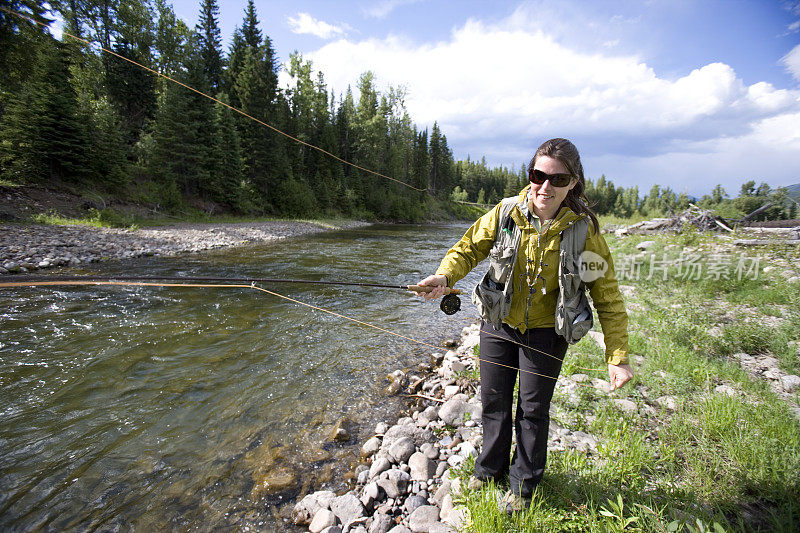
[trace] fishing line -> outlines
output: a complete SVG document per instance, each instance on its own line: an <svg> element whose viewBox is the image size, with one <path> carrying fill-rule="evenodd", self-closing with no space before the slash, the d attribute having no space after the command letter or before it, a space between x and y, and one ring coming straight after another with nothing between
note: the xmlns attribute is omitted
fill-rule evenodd
<svg viewBox="0 0 800 533"><path fill-rule="evenodd" d="M390 335L401 338L410 342L432 348L437 351L443 351L441 347L368 323L328 309L301 301L261 287L256 285L256 280L248 280L244 278L187 278L175 277L169 278L147 277L141 277L137 279L170 279L174 280L189 279L202 280L217 279L229 281L245 281L249 283L186 283L177 282L173 283L149 281L124 281L94 278L90 279L74 277L58 279L39 279L23 281L5 282L0 282L0 288L51 286L132 286L157 287L227 288L243 288L256 290L317 311L323 312ZM558 381L558 377L543 374L501 363L484 359L478 356L471 355L478 361ZM308 280L301 280L308 283L339 284L353 284L356 282L315 282ZM403 286L372 284L388 288L398 288L407 289L420 286ZM551 357L552 355L537 349L514 342L522 346ZM594 387L576 382L576 385L590 388ZM587 369L598 371L597 369Z"/></svg>
<svg viewBox="0 0 800 533"><path fill-rule="evenodd" d="M392 177L347 161L334 154L282 131L273 126L203 92L133 60L106 48L101 45L71 34L62 29L62 34L84 43L91 47L95 46L105 52L130 63L198 94L260 124L298 143L318 151L331 157L342 163L362 171L390 180L407 187L422 192L428 192L428 190L416 187ZM1 11L20 17L45 28L49 28L49 24L43 23L25 15L0 6Z"/></svg>

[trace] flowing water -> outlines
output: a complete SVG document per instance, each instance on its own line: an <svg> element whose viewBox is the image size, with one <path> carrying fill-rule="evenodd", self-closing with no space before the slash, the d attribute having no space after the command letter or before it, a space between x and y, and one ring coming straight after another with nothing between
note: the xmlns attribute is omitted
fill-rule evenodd
<svg viewBox="0 0 800 533"><path fill-rule="evenodd" d="M369 437L377 421L396 417L405 400L384 395L386 373L427 361L432 349L257 291L239 288L86 287L0 288L0 530L56 529L100 530L239 529L293 530L283 519L297 494L321 488L347 489L346 475L357 462L360 443ZM113 262L64 274L264 277L411 284L434 271L447 248L462 236L465 225L379 226L320 234L283 242L176 257ZM438 346L443 337L454 337L477 315L467 296L462 297L462 311L450 318L439 311L438 305L401 290L276 283L265 288ZM342 420L353 436L346 444L330 441L335 422ZM480 275L475 271L458 286L470 291Z"/></svg>

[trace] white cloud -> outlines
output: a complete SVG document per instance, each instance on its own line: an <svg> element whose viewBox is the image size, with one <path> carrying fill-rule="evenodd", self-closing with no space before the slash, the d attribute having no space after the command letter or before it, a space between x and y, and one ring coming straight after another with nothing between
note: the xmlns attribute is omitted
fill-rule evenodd
<svg viewBox="0 0 800 533"><path fill-rule="evenodd" d="M800 81L800 45L797 45L787 54L781 59L788 72L792 75L795 80Z"/></svg>
<svg viewBox="0 0 800 533"><path fill-rule="evenodd" d="M294 17L288 17L288 23L292 32L298 34L310 34L325 39L329 39L338 36L344 36L348 28L345 25L341 26L335 26L314 18L307 13L299 13Z"/></svg>
<svg viewBox="0 0 800 533"><path fill-rule="evenodd" d="M791 120L800 112L800 91L778 89L764 81L747 86L729 65L719 62L701 66L675 79L661 78L643 59L632 55L612 55L598 46L594 52L577 51L564 45L536 25L536 19L520 20L521 11L492 26L473 19L453 31L447 40L432 44L412 45L401 35L356 42L342 39L305 55L325 74L328 86L342 93L348 84L354 86L361 72L372 69L380 85L407 86L406 104L414 121L423 126L438 121L457 157L486 155L489 162L514 166L529 158L533 149L544 139L557 136L574 138L585 153L596 161L624 163L635 169L649 161L664 164L664 157L681 160L676 154L692 159L703 154L739 161L748 143L788 151L789 145L776 143L780 139L797 139L798 129ZM800 169L800 149L791 158Z"/></svg>
<svg viewBox="0 0 800 533"><path fill-rule="evenodd" d="M369 3L369 6L363 9L363 13L370 18L384 19L393 11L398 7L419 2L424 0L382 0L375 2L373 1Z"/></svg>

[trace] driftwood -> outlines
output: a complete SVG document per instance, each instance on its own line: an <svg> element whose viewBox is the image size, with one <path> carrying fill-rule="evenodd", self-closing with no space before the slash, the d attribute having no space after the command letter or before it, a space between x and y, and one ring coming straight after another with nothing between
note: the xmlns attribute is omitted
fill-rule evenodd
<svg viewBox="0 0 800 533"><path fill-rule="evenodd" d="M742 240L734 243L741 246L754 245L760 245L766 243L796 244L795 240L800 240L800 223L796 221L786 221L791 227L770 228L762 227L740 227L743 223L767 209L773 204L768 203L740 219L730 221L716 215L711 211L702 209L693 204L687 209L668 218L656 218L624 227L606 226L604 231L613 232L618 236L633 234L645 234L675 232L679 232L689 225L693 226L702 232L724 230L732 233L737 225L741 231L750 232L761 234L768 233L780 239L776 241L752 241Z"/></svg>
<svg viewBox="0 0 800 533"><path fill-rule="evenodd" d="M730 223L723 218L715 215L710 211L702 209L691 203L689 208L668 218L657 218L613 230L616 235L659 233L670 232L679 232L687 225L695 226L700 231L708 231L724 229L730 232L733 231Z"/></svg>
<svg viewBox="0 0 800 533"><path fill-rule="evenodd" d="M739 220L740 223L744 223L752 218L765 211L774 205L773 202L768 202L757 209L746 215Z"/></svg>
<svg viewBox="0 0 800 533"><path fill-rule="evenodd" d="M778 240L754 239L742 239L738 240L734 240L733 244L739 246L760 246L780 244L781 245L800 245L800 239L782 239Z"/></svg>

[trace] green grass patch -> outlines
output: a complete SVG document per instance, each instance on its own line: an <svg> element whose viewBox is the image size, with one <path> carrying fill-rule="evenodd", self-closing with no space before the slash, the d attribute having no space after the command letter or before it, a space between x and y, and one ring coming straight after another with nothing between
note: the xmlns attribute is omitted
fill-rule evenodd
<svg viewBox="0 0 800 533"><path fill-rule="evenodd" d="M646 280L646 276L622 282L633 287L633 295L625 299L631 309L629 329L631 351L642 356L633 383L611 395L580 386L574 396L556 388L554 419L572 431L586 431L597 439L597 451L591 454L571 449L549 452L547 470L528 511L508 518L496 501L506 488L490 485L478 491L466 491L460 501L468 510L472 523L466 530L480 532L531 531L649 532L798 531L800 525L800 423L791 410L792 400L774 394L767 379L751 375L730 355L737 352L777 357L784 372L798 374L797 347L800 312L800 284L788 283L782 273L797 262L796 251L780 246L765 252L762 266L771 265L774 271L756 278L688 279ZM616 237L606 236L615 258L624 253L637 254L636 244L644 240L656 240L652 251L676 256L689 245L701 252L720 248L736 257L740 250L726 248L721 237L688 230L676 235ZM602 351L588 338L571 347L561 374L583 373L606 379ZM612 399L624 397L637 403L638 413L622 414ZM454 473L466 480L471 473L471 462ZM675 409L663 407L658 400L667 395L675 401Z"/></svg>
<svg viewBox="0 0 800 533"><path fill-rule="evenodd" d="M90 208L86 217L80 218L72 218L64 217L52 211L48 213L40 213L32 217L34 221L41 224L58 225L76 225L96 227L110 227L135 229L138 227L133 218L122 215L109 208L100 209Z"/></svg>

